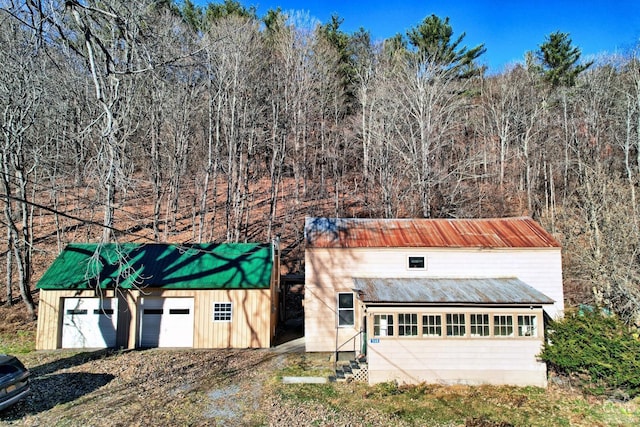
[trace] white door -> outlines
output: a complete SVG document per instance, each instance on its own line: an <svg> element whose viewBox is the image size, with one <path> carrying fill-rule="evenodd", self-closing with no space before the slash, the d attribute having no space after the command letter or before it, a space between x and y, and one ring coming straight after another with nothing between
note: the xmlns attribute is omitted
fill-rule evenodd
<svg viewBox="0 0 640 427"><path fill-rule="evenodd" d="M194 309L194 298L161 298L143 297L140 302L141 323L140 334L140 347L193 347Z"/></svg>
<svg viewBox="0 0 640 427"><path fill-rule="evenodd" d="M117 318L117 298L95 298L64 298L63 308L62 348L95 348L116 347Z"/></svg>

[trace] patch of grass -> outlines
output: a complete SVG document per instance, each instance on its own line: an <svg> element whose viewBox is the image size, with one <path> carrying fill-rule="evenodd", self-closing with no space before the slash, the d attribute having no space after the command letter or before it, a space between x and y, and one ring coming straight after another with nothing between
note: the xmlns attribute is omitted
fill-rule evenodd
<svg viewBox="0 0 640 427"><path fill-rule="evenodd" d="M381 418L389 419L389 425L405 424L430 426L451 425L495 426L581 426L608 425L627 426L640 425L640 399L628 402L613 402L554 387L546 389L535 387L442 385L434 384L402 385L390 382L370 386L362 383L296 384L283 384L279 382L272 385L282 400L297 403L314 403L355 417L365 414L377 413ZM310 374L309 367L295 356L291 355L286 367L278 372L279 377L291 375L304 376Z"/></svg>
<svg viewBox="0 0 640 427"><path fill-rule="evenodd" d="M323 354L316 354L311 353L307 354L292 354L288 356L287 363L278 373L278 379L281 379L286 376L304 376L327 377L333 373L327 356Z"/></svg>
<svg viewBox="0 0 640 427"><path fill-rule="evenodd" d="M327 406L334 407L334 402L341 400L343 396L341 394L334 384L329 383L327 384L290 384L279 389L279 394L282 398L302 402L319 402Z"/></svg>
<svg viewBox="0 0 640 427"><path fill-rule="evenodd" d="M29 353L35 350L35 331L31 330L19 330L14 333L0 333L0 354L24 354Z"/></svg>

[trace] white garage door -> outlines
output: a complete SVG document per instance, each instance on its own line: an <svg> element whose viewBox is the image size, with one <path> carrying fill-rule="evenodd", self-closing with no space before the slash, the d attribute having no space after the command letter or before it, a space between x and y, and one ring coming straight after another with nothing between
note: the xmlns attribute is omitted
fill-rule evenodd
<svg viewBox="0 0 640 427"><path fill-rule="evenodd" d="M140 342L140 347L193 347L194 307L194 298L152 298L146 297L141 299L140 306L141 319Z"/></svg>
<svg viewBox="0 0 640 427"><path fill-rule="evenodd" d="M62 348L93 348L116 347L117 318L117 299L113 298L65 298L63 306Z"/></svg>

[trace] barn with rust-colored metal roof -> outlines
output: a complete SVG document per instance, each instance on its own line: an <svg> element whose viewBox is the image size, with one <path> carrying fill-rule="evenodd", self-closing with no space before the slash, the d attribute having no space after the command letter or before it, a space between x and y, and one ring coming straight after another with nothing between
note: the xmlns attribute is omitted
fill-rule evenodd
<svg viewBox="0 0 640 427"><path fill-rule="evenodd" d="M362 353L368 362L367 379L371 384L384 381L480 384L546 385L546 365L537 358L544 340L544 319L562 316L564 308L562 278L561 244L534 219L526 217L478 219L389 219L307 218L305 222L305 342L307 351L337 352L351 350Z"/></svg>
<svg viewBox="0 0 640 427"><path fill-rule="evenodd" d="M344 218L306 218L305 233L307 247L338 247L345 248L368 247L430 247L523 248L560 247L559 243L535 221L527 217L511 218L469 219L366 219Z"/></svg>

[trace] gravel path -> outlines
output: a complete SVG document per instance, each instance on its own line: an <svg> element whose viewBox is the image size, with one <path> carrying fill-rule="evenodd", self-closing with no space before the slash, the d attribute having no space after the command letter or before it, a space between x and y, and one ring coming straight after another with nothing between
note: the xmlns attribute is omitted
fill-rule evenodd
<svg viewBox="0 0 640 427"><path fill-rule="evenodd" d="M154 350L119 352L103 351L76 354L67 352L35 353L20 357L32 372L32 393L26 400L0 413L0 425L52 426L59 425L82 426L211 425L263 425L258 412L263 399L262 384L273 376L272 370L279 356L267 350L223 350L205 351Z"/></svg>
<svg viewBox="0 0 640 427"><path fill-rule="evenodd" d="M108 350L80 353L63 351L51 352L34 352L20 357L32 372L32 393L26 400L0 413L0 425L41 426L149 426L168 425L229 426L256 426L260 425L281 426L385 426L398 424L376 414L345 414L313 403L299 404L280 401L271 389L276 381L276 372L286 366L290 356L301 348L293 343L288 346L273 350L141 350L120 352Z"/></svg>

